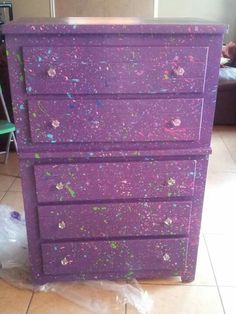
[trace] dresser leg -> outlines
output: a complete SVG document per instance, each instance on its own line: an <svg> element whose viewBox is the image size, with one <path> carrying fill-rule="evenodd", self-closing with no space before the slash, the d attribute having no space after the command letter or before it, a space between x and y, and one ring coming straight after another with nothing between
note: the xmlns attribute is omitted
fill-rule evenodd
<svg viewBox="0 0 236 314"><path fill-rule="evenodd" d="M195 277L195 274L185 273L186 274L182 274L181 277L181 281L184 283L188 283L194 281Z"/></svg>

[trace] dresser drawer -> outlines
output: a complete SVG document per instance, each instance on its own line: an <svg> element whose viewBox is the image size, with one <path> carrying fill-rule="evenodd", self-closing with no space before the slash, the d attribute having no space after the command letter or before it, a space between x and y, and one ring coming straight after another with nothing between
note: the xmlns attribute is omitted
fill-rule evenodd
<svg viewBox="0 0 236 314"><path fill-rule="evenodd" d="M157 161L123 162L110 162L90 163L64 164L34 165L35 173L38 202L52 202L78 200L83 201L87 200L118 199L146 198L157 197L188 196L193 195L196 163L193 159L188 161Z"/></svg>
<svg viewBox="0 0 236 314"><path fill-rule="evenodd" d="M29 111L31 138L33 143L56 143L79 142L140 142L163 141L199 141L203 99L186 99L152 100L148 99L140 100L129 99L124 100L102 99L87 100L83 99L72 102L67 100L33 100L29 101Z"/></svg>
<svg viewBox="0 0 236 314"><path fill-rule="evenodd" d="M189 222L192 204L191 202L140 202L136 203L117 203L78 205L38 206L38 212L41 238L50 240L54 239L95 238L113 237L144 236L173 235L184 235L188 234L189 228Z"/></svg>
<svg viewBox="0 0 236 314"><path fill-rule="evenodd" d="M44 273L49 275L77 273L79 274L109 272L115 272L123 276L132 271L145 270L173 270L178 271L184 269L186 259L187 239L165 239L161 240L151 239L140 239L138 240L101 241L78 242L42 244L43 267Z"/></svg>
<svg viewBox="0 0 236 314"><path fill-rule="evenodd" d="M103 93L107 94L120 93L199 93L203 92L205 79L206 60L208 49L207 47L129 47L126 46L108 47L87 46L89 47L24 47L23 54L26 83L26 91L30 94L68 94L69 98L71 94L92 94Z"/></svg>

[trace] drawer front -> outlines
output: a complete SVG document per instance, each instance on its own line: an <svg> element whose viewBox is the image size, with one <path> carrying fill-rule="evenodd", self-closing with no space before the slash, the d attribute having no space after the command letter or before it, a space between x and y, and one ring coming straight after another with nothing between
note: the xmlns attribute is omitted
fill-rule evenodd
<svg viewBox="0 0 236 314"><path fill-rule="evenodd" d="M74 164L63 164L37 165L34 167L36 180L37 196L39 202L50 202L78 200L83 201L87 200L118 199L144 198L159 197L186 196L191 196L194 190L195 168L196 163L193 159L188 161L157 161L123 162L84 163Z"/></svg>
<svg viewBox="0 0 236 314"><path fill-rule="evenodd" d="M29 110L31 137L33 143L56 143L79 142L139 142L162 141L199 141L203 99L197 99L143 100L126 100L102 99L86 100L84 99L75 101L57 100L33 100L29 102Z"/></svg>
<svg viewBox="0 0 236 314"><path fill-rule="evenodd" d="M186 259L187 239L166 239L162 240L150 239L140 239L138 240L104 241L74 242L64 243L42 244L43 266L44 273L49 275L77 273L86 275L86 273L99 273L114 272L124 276L130 272L141 270L180 270L184 269Z"/></svg>
<svg viewBox="0 0 236 314"><path fill-rule="evenodd" d="M24 47L23 54L26 83L26 91L30 94L92 94L103 93L107 94L120 93L203 93L205 77L206 60L208 49L207 47L93 47Z"/></svg>
<svg viewBox="0 0 236 314"><path fill-rule="evenodd" d="M40 233L42 239L57 240L57 239L92 238L140 236L177 235L184 235L188 234L189 228L189 222L192 204L191 202L140 202L138 203L129 203L76 205L39 206L38 211L39 217Z"/></svg>

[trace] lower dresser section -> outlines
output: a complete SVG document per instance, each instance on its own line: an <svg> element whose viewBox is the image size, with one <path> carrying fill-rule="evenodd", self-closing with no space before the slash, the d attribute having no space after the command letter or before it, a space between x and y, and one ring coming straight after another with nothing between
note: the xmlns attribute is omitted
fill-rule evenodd
<svg viewBox="0 0 236 314"><path fill-rule="evenodd" d="M43 283L53 281L99 279L132 278L152 278L166 276L181 276L182 281L190 281L194 279L200 227L202 206L208 160L208 154L183 156L178 157L169 155L161 157L159 152L151 152L146 156L138 156L114 157L110 154L109 158L93 156L89 158L81 156L69 157L67 152L63 157L49 158L42 153L22 158L20 163L22 178L29 244L30 259L33 267L33 275L35 283Z"/></svg>
<svg viewBox="0 0 236 314"><path fill-rule="evenodd" d="M135 240L95 241L79 242L67 242L44 244L42 245L43 267L44 273L48 275L69 274L76 273L82 277L88 274L103 273L105 277L107 272L117 273L122 277L126 277L139 271L144 269L148 271L153 270L160 270L183 271L185 265L188 239L137 239Z"/></svg>

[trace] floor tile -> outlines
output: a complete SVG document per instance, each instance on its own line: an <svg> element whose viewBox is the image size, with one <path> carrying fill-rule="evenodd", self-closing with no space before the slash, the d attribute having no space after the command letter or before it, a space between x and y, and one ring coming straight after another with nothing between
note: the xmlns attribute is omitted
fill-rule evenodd
<svg viewBox="0 0 236 314"><path fill-rule="evenodd" d="M23 211L24 207L23 202L23 197L21 192L18 192L8 191L1 200L0 203L0 204L4 204L9 206L16 210L21 211Z"/></svg>
<svg viewBox="0 0 236 314"><path fill-rule="evenodd" d="M223 304L225 311L226 314L235 314L236 312L236 287L220 287L220 292Z"/></svg>
<svg viewBox="0 0 236 314"><path fill-rule="evenodd" d="M211 142L212 152L209 159L209 169L216 172L217 171L236 171L236 164L233 159L226 145L221 137L216 133L215 132Z"/></svg>
<svg viewBox="0 0 236 314"><path fill-rule="evenodd" d="M205 193L203 211L202 227L201 229L203 233L236 233L235 226L236 217L235 204L236 172L213 172L209 171L207 179L206 189Z"/></svg>
<svg viewBox="0 0 236 314"><path fill-rule="evenodd" d="M214 286L217 284L216 283L213 271L211 265L207 250L204 239L202 236L199 243L198 257L195 280L193 282L184 284L184 285L199 286L197 285L203 286L201 285L210 286ZM144 280L140 280L139 283L157 285L183 285L183 284L180 277L169 277L171 278L162 279Z"/></svg>
<svg viewBox="0 0 236 314"><path fill-rule="evenodd" d="M98 291L96 289L96 294L94 294L92 289L87 287L76 288L72 285L71 289L69 284L65 284L65 288L64 291L61 285L60 292L66 297L63 297L55 293L49 292L38 292L34 294L34 295L27 314L70 314L91 314L95 313L108 314L125 314L125 305L119 304L115 302L116 297L114 293L112 298L111 294L106 292L102 290Z"/></svg>
<svg viewBox="0 0 236 314"><path fill-rule="evenodd" d="M204 235L212 263L213 268L216 278L216 280L219 286L236 286L236 274L235 270L236 260L235 239L236 238L228 235L220 235L206 234Z"/></svg>
<svg viewBox="0 0 236 314"><path fill-rule="evenodd" d="M14 177L6 175L1 175L0 173L0 191L2 192L6 192L10 187L14 181L15 179Z"/></svg>
<svg viewBox="0 0 236 314"><path fill-rule="evenodd" d="M236 150L231 150L230 153L231 157L236 164Z"/></svg>
<svg viewBox="0 0 236 314"><path fill-rule="evenodd" d="M27 290L21 289L16 288L12 286L0 279L0 313L5 314L25 314L27 310L32 294L32 292Z"/></svg>
<svg viewBox="0 0 236 314"><path fill-rule="evenodd" d="M15 178L15 179L14 183L10 186L9 191L15 191L20 192L22 191L21 180L20 178Z"/></svg>
<svg viewBox="0 0 236 314"><path fill-rule="evenodd" d="M19 163L17 154L13 152L12 151L9 155L9 157L8 161L6 165L2 163L0 163L0 174L5 174L13 176L19 176Z"/></svg>
<svg viewBox="0 0 236 314"><path fill-rule="evenodd" d="M141 286L146 289L147 293L151 295L154 301L153 312L152 310L151 314L155 314L159 313L164 314L174 314L172 313L181 314L224 314L223 309L220 300L218 292L216 287L187 286L184 285L180 286L167 285L163 286L157 286L145 285ZM128 304L127 309L127 314L136 314L139 312Z"/></svg>
<svg viewBox="0 0 236 314"><path fill-rule="evenodd" d="M229 151L234 150L236 151L236 135L235 137L236 131L236 126L222 126L222 127L217 129L217 132L218 130L220 136L224 142Z"/></svg>

